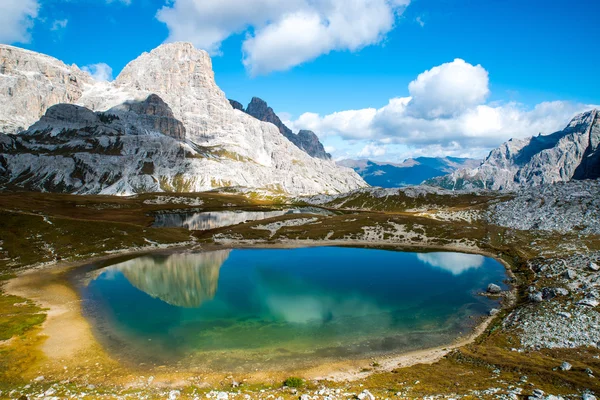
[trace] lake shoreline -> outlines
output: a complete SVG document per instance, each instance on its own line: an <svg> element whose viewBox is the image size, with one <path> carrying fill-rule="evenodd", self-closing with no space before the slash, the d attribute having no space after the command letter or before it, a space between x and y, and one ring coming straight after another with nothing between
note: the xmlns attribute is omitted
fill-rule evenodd
<svg viewBox="0 0 600 400"><path fill-rule="evenodd" d="M68 285L65 278L68 272L86 265L118 258L149 254L171 253L177 251L206 251L239 248L272 248L327 247L335 246L344 247L383 248L392 250L453 251L490 257L500 262L505 268L507 275L514 280L510 265L498 255L470 246L421 246L394 245L388 242L368 242L352 240L314 241L303 240L297 241L286 240L278 243L245 243L188 245L149 249L135 249L73 262L59 263L23 270L3 287L6 292L33 300L47 309L47 320L42 326L39 334L46 337L41 349L48 359L58 361L45 364L41 371L32 372L32 377L40 372L50 375L55 367L71 369L82 367L76 362L71 365L63 365L66 359L81 359L82 354L94 360L94 365L101 364L129 378L109 379L109 382L122 384L136 375L151 373L146 369L140 369L122 365L103 349L94 335L91 326L81 313L80 298L73 288ZM433 364L453 350L471 343L484 332L495 317L490 316L482 318L467 335L462 335L446 345L371 358L328 362L313 367L292 371L260 371L253 373L243 374L248 381L260 382L265 380L280 381L291 374L300 375L308 379L326 379L336 381L353 381L365 378L374 373L389 371L418 364ZM198 371L173 371L160 367L151 372L157 376L156 381L179 381ZM502 308L512 307L517 287L511 284L510 295L502 300ZM217 382L223 379L224 372L213 372L205 375L206 382ZM69 325L69 334L65 337L61 332Z"/></svg>

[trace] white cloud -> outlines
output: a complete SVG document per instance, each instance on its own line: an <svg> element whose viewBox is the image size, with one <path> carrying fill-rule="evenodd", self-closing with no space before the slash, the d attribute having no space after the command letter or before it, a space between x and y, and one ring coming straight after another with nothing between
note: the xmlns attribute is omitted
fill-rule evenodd
<svg viewBox="0 0 600 400"><path fill-rule="evenodd" d="M30 31L34 24L34 21L37 17L40 6L36 0L2 0L0 7L0 43L27 43L31 40Z"/></svg>
<svg viewBox="0 0 600 400"><path fill-rule="evenodd" d="M417 258L421 261L435 267L443 269L455 275L459 275L470 269L475 269L481 267L484 262L484 257L480 255L464 254L460 253L438 252L433 253L421 253L417 254Z"/></svg>
<svg viewBox="0 0 600 400"><path fill-rule="evenodd" d="M112 69L110 66L104 63L96 63L98 64L93 64L82 67L82 70L90 74L95 80L100 81L113 81Z"/></svg>
<svg viewBox="0 0 600 400"><path fill-rule="evenodd" d="M57 31L66 28L66 27L68 23L68 19L63 19L61 20L57 20L53 21L51 28L50 27L51 31Z"/></svg>
<svg viewBox="0 0 600 400"><path fill-rule="evenodd" d="M289 0L284 2L277 0L248 0L241 2L234 0L174 0L171 4L162 8L157 14L157 18L166 24L169 30L169 41L190 41L196 46L215 54L219 53L222 41L233 34L247 32L242 46L244 54L243 63L252 75L285 70L333 51L347 50L356 51L366 46L380 43L388 32L393 29L396 20L411 0Z"/></svg>
<svg viewBox="0 0 600 400"><path fill-rule="evenodd" d="M379 157L385 155L386 151L386 149L384 145L377 145L373 143L368 143L368 144L364 146L358 154L358 156L362 158Z"/></svg>
<svg viewBox="0 0 600 400"><path fill-rule="evenodd" d="M417 24L418 24L422 27L426 26L425 25L425 23L422 17L421 16L417 16L419 17L416 17L415 22L417 22Z"/></svg>
<svg viewBox="0 0 600 400"><path fill-rule="evenodd" d="M480 65L474 66L461 59L456 59L452 62L443 64L422 73L413 81L409 85L409 92L412 98L409 107L410 114L416 117L428 118L451 117L459 114L472 107L483 103L489 93L488 85L489 81L487 71Z"/></svg>
<svg viewBox="0 0 600 400"><path fill-rule="evenodd" d="M511 138L523 138L541 133L548 134L562 129L575 114L589 109L594 106L564 101L543 102L530 108L516 102L500 103L486 103L489 94L488 73L481 65L474 66L458 59L450 63L443 64L421 74L409 84L410 97L392 98L385 107L342 111L323 116L313 113L305 113L290 124L295 129L311 129L323 138L339 137L347 141L366 141L370 144L386 144L387 154L395 153L393 145L401 145L404 154L425 155L445 155L482 157L493 148ZM367 154L362 148L355 151L355 155Z"/></svg>

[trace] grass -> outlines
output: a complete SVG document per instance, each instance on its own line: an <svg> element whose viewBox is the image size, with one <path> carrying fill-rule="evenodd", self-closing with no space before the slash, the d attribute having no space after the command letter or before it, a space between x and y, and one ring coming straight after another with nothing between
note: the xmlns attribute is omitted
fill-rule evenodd
<svg viewBox="0 0 600 400"><path fill-rule="evenodd" d="M302 378L296 377L288 377L283 383L283 385L292 388L298 388L303 386L305 382Z"/></svg>
<svg viewBox="0 0 600 400"><path fill-rule="evenodd" d="M36 305L31 301L13 295L0 294L0 340L8 340L14 336L18 336L23 334L33 327L44 322L46 316L41 308Z"/></svg>

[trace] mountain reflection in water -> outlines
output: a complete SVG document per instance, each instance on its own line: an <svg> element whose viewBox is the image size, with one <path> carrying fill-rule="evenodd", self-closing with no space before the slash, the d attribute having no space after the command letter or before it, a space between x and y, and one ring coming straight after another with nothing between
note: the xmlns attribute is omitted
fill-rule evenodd
<svg viewBox="0 0 600 400"><path fill-rule="evenodd" d="M110 267L113 271L121 272L133 286L153 297L158 298L171 305L188 308L194 308L198 307L208 300L212 300L216 294L219 276L220 267L228 258L230 250L220 250L211 252L174 254L162 257L150 256L138 258Z"/></svg>
<svg viewBox="0 0 600 400"><path fill-rule="evenodd" d="M240 224L245 222L261 220L289 214L297 214L302 213L322 215L332 215L333 212L326 210L313 207L304 207L306 208L276 210L272 211L243 211L239 210L231 211L220 211L189 213L173 213L157 214L155 217L154 227L182 227L191 230L206 230L213 229Z"/></svg>

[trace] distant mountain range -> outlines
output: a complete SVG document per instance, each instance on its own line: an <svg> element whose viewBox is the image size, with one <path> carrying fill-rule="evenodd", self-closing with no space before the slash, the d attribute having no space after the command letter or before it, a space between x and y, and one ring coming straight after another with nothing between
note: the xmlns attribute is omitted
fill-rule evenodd
<svg viewBox="0 0 600 400"><path fill-rule="evenodd" d="M511 190L574 180L596 179L600 178L600 112L595 109L575 116L563 130L547 135L540 135L521 140L512 139L490 152L488 156L478 167L457 170L448 175L431 179L428 183L450 189L474 189Z"/></svg>
<svg viewBox="0 0 600 400"><path fill-rule="evenodd" d="M408 159L403 162L398 164L377 162L369 160L355 160L349 159L338 161L339 165L345 166L354 169L369 185L387 188L401 187L411 185L417 185L429 179L445 175L462 168L467 168L476 167L482 161L468 158L444 157L418 157Z"/></svg>

